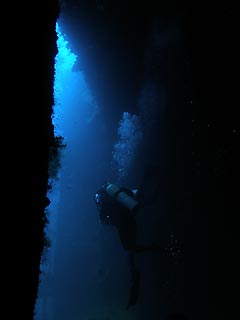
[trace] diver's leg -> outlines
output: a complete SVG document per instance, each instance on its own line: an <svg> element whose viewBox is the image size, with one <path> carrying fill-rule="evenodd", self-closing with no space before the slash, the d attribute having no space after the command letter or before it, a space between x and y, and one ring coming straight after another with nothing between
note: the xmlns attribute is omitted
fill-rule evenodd
<svg viewBox="0 0 240 320"><path fill-rule="evenodd" d="M134 253L130 252L129 255L129 267L131 274L131 284L130 295L128 303L127 308L128 309L132 306L136 304L138 299L139 293L140 274L139 273L136 268L135 262Z"/></svg>

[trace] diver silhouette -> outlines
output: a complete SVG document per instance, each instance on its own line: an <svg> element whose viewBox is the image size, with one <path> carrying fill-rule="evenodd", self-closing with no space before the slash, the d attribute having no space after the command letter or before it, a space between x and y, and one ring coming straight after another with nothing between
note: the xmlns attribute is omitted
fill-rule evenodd
<svg viewBox="0 0 240 320"><path fill-rule="evenodd" d="M140 208L140 194L139 189L130 190L130 189L123 187L118 187L117 185L107 182L105 182L95 195L95 202L98 209L100 221L102 224L114 226L117 229L121 243L124 249L129 252L129 266L131 274L132 282L129 301L127 307L127 309L137 303L140 283L140 275L136 268L134 256L137 253L153 251L162 253L166 253L167 249L157 244L150 244L146 245L137 243L137 228L136 219L137 213Z"/></svg>
<svg viewBox="0 0 240 320"><path fill-rule="evenodd" d="M100 221L102 224L115 226L119 235L120 240L124 249L129 252L136 253L147 251L160 251L164 252L167 250L156 244L150 244L146 245L137 243L137 230L136 217L137 213L140 208L139 199L139 190L137 189L131 190L127 188L123 187L118 187L117 185L107 182L98 190L98 191L95 195L95 202L98 208Z"/></svg>

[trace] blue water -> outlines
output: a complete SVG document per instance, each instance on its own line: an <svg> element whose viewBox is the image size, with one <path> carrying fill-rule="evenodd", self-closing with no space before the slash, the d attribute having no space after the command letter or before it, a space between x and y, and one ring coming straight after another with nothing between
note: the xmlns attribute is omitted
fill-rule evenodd
<svg viewBox="0 0 240 320"><path fill-rule="evenodd" d="M106 175L117 180L126 175L134 156L134 151L141 138L140 124L136 115L132 115L126 112L119 121L119 128L115 128L120 139L112 145L111 133L106 130L108 126L101 117L101 111L91 94L91 90L86 83L84 71L72 71L76 59L82 59L71 51L71 46L61 32L61 29L57 21L56 28L58 36L58 53L55 59L54 103L52 120L55 130L55 136L62 135L66 146L63 152L61 160L61 169L58 174L58 178L50 181L52 187L48 194L51 204L46 209L49 221L45 231L51 243L50 249L46 249L42 258L40 282L35 310L35 320L114 319L135 319L134 313L125 311L129 289L130 278L126 254L123 250L116 233L100 224L93 197L96 191L106 179Z"/></svg>
<svg viewBox="0 0 240 320"><path fill-rule="evenodd" d="M56 178L49 181L52 187L48 195L51 202L45 211L50 221L45 230L51 244L44 252L42 259L40 281L35 309L35 320L133 320L147 320L151 312L161 315L164 309L164 305L169 299L168 284L172 281L171 266L167 265L167 272L163 272L158 280L166 294L162 296L162 307L157 303L156 297L160 292L148 290L156 281L154 275L170 261L159 261L152 255L139 256L136 261L138 269L145 275L141 283L141 291L138 304L126 311L131 283L131 277L128 264L128 257L121 244L116 231L110 227L101 225L94 201L94 194L106 180L125 185L135 189L141 181L141 164L159 162L159 154L154 154L154 148L148 141L153 141L158 124L157 120L166 109L166 98L163 88L157 87L149 78L144 82L137 103L138 113L133 114L127 109L123 112L116 123L109 123L93 94L86 80L85 68L80 53L76 54L71 50L71 46L57 21L56 25L58 53L55 60L54 102L52 119L56 136L62 136L66 145L61 157L61 168ZM140 216L140 232L142 241L161 240L162 235L159 231L159 221L164 217L164 211L157 212L151 216L147 213L148 226L145 224L144 215ZM170 234L171 227L164 225L164 232ZM148 150L147 154L141 155L140 149ZM74 71L76 60L81 67ZM160 139L152 144L159 145ZM132 176L133 168L138 168Z"/></svg>

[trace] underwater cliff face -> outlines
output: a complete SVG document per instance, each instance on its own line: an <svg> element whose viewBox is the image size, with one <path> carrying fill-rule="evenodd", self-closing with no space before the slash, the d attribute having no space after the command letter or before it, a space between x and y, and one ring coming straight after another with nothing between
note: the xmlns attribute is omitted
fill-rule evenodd
<svg viewBox="0 0 240 320"><path fill-rule="evenodd" d="M188 255L183 266L184 272L190 275L180 284L175 284L177 295L183 297L175 304L175 297L171 299L172 306L166 304L165 308L172 309L186 297L194 300L192 307L199 306L207 286L207 275L210 264L212 270L216 264L214 259L221 254L218 243L221 239L223 208L218 200L224 189L222 183L225 172L225 164L230 165L234 134L229 134L223 144L221 137L225 136L221 128L225 127L224 116L215 105L210 105L209 99L213 76L212 61L207 52L216 52L214 45L220 48L219 41L212 23L213 11L208 12L202 6L200 10L187 5L183 8L169 4L156 9L151 3L145 6L120 2L116 5L108 1L89 1L85 3L76 1L65 1L66 13L62 20L66 22L66 33L70 35L73 51L82 52L88 81L101 108L106 126L104 130L115 132L122 114L126 110L133 114L141 111L144 128L144 134L148 137L138 150L138 160L132 165L138 168L138 172L130 171L127 182L138 181L145 159L152 172L149 184L163 191L161 201L168 204L169 224L179 236L187 242ZM46 13L30 23L41 26L34 36L30 32L28 46L40 60L35 69L29 68L29 82L28 91L34 95L34 122L24 120L30 134L24 143L29 148L25 158L31 157L31 171L27 165L26 178L30 187L24 208L29 214L32 230L29 236L31 255L31 303L26 302L31 314L36 296L37 288L38 267L42 247L43 211L47 203L45 197L47 189L48 150L52 137L52 128L50 118L52 101L52 86L53 58L56 53L55 38L56 1L48 2ZM149 307L156 297L158 285L168 289L161 291L171 293L173 288L159 279L149 297ZM222 311L216 303L209 312L207 297L201 309L202 315L215 313L221 319ZM150 275L153 269L156 275L161 268L161 261L156 262L152 270L145 259L141 267ZM220 11L216 23L222 31L221 18L229 20L229 11ZM231 132L235 131L233 117L228 113L225 117ZM33 103L24 98L26 113L33 114ZM151 226L162 225L158 216L152 216ZM210 295L217 301L217 291L211 283ZM155 122L163 113L165 118L164 127ZM231 38L231 33L225 32L224 38L230 49L232 44L226 34ZM192 215L190 206L192 193L196 214ZM107 269L99 268L100 277L107 277ZM66 21L78 21L80 32L78 42L78 23L72 25ZM212 251L214 256L208 257L208 247L217 249ZM147 294L151 285L144 279ZM193 299L189 292L194 292L199 299ZM213 280L215 287L219 287L214 274ZM164 156L164 161L159 167L155 167ZM186 309L190 313L191 303L187 303ZM111 138L113 143L117 141L117 134ZM217 199L217 209L212 203ZM170 193L174 199L166 199ZM227 86L224 97L230 90ZM149 280L151 284L155 281L154 277ZM189 290L183 289L186 282ZM148 237L143 229L142 236ZM192 160L192 146L195 156ZM196 280L196 273L201 275ZM218 44L212 42L213 37ZM192 133L196 139L192 141ZM218 228L214 227L217 220ZM167 185L158 182L165 181ZM110 97L106 102L105 96Z"/></svg>
<svg viewBox="0 0 240 320"><path fill-rule="evenodd" d="M20 201L13 201L14 208L12 217L17 230L11 232L14 237L14 250L8 249L14 259L12 265L14 269L9 276L8 290L11 294L9 300L10 306L7 311L9 317L21 317L25 319L33 319L33 311L37 293L40 260L42 251L44 245L43 230L45 222L44 217L44 209L48 204L46 197L48 182L48 163L49 147L53 142L53 127L51 121L53 98L53 85L54 57L57 51L56 43L55 24L59 9L57 0L51 0L42 4L29 2L19 3L7 3L4 12L9 17L6 27L11 20L12 30L4 33L8 36L8 55L9 63L8 72L12 71L16 75L11 87L11 91L7 95L11 102L10 113L14 112L10 126L14 132L15 146L19 152L19 156L15 154L12 158L16 160L15 167L9 168L9 172L14 172L16 196ZM17 311L14 307L17 299L21 306ZM13 286L9 285L13 279ZM13 147L11 138L9 142ZM22 253L20 259L18 253Z"/></svg>

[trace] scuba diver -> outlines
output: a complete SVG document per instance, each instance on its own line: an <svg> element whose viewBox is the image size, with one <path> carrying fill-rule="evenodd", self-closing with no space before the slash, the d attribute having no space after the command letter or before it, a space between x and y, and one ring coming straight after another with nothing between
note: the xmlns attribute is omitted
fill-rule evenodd
<svg viewBox="0 0 240 320"><path fill-rule="evenodd" d="M138 244L137 241L137 231L136 222L135 218L137 213L140 208L140 198L138 189L131 190L127 188L122 187L118 187L117 185L107 182L105 182L95 195L95 202L98 209L100 221L102 224L115 226L118 232L123 248L127 251L135 253L139 252L157 250L162 250L162 248L155 244L148 245Z"/></svg>
<svg viewBox="0 0 240 320"><path fill-rule="evenodd" d="M132 283L129 301L127 306L127 310L131 306L135 305L137 301L139 290L139 282L140 280L139 273L136 268L135 264L134 253L150 251L165 253L167 248L163 248L157 244L146 245L137 243L137 235L136 216L140 208L141 199L141 191L138 189L131 190L127 188L121 187L111 183L105 182L95 195L95 202L99 213L100 223L113 226L117 229L123 248L129 252L129 266L132 278Z"/></svg>

